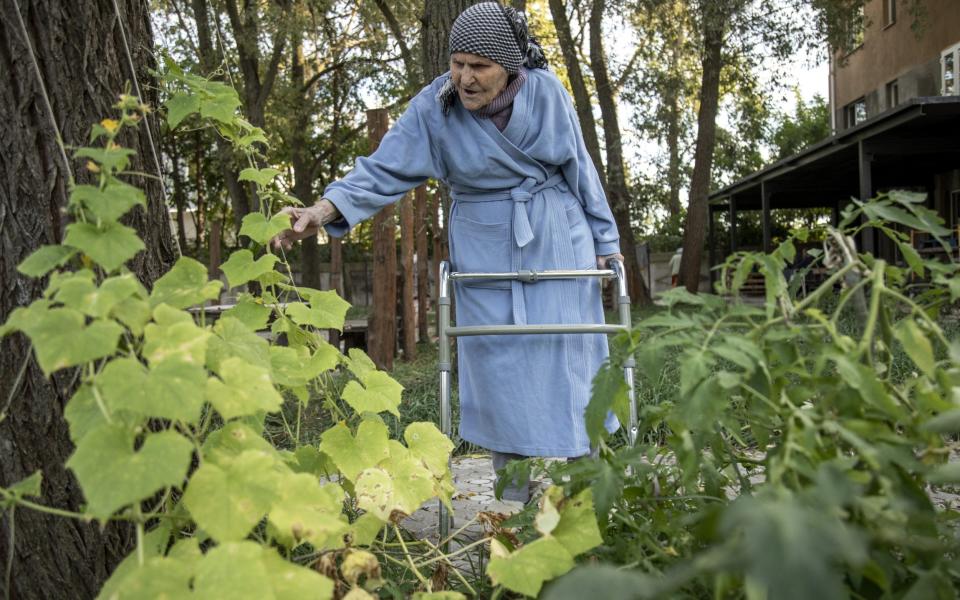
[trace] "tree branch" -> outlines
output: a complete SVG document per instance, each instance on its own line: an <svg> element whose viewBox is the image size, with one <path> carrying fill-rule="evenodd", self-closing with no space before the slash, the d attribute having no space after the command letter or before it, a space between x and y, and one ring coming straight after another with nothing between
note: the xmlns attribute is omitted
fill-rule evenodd
<svg viewBox="0 0 960 600"><path fill-rule="evenodd" d="M276 78L285 47L286 40L284 35L282 35L282 28L280 28L275 37L272 54L268 68L263 80L262 86L259 91L259 95L257 102L259 109L263 110L266 102Z"/></svg>
<svg viewBox="0 0 960 600"><path fill-rule="evenodd" d="M407 71L408 80L411 84L411 88L415 87L413 79L416 74L416 63L413 58L412 54L403 37L403 33L399 23L385 0L374 0L379 9L383 15L392 34L396 40L399 47L404 64Z"/></svg>

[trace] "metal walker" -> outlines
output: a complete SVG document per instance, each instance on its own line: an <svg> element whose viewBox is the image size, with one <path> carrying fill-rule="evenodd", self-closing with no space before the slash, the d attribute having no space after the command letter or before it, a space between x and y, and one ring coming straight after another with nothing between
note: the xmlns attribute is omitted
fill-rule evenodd
<svg viewBox="0 0 960 600"><path fill-rule="evenodd" d="M448 260L440 262L438 283L439 291L437 320L438 328L440 388L440 427L445 436L450 437L452 428L450 404L451 364L451 338L464 336L538 334L614 334L631 330L630 304L624 267L620 261L611 258L607 263L610 268L602 270L558 270L487 273L479 272L467 273L451 272ZM451 280L503 280L533 283L538 281L581 278L616 279L618 294L617 301L620 324L553 324L460 326L450 325ZM630 356L624 364L624 375L627 386L630 414L628 437L631 446L636 442L638 424L634 385L634 359ZM448 536L452 518L443 503L439 502L439 538L441 542Z"/></svg>

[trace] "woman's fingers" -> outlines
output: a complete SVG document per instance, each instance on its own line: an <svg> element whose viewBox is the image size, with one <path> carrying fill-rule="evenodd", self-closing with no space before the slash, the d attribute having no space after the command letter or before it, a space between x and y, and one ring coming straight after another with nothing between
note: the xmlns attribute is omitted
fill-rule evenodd
<svg viewBox="0 0 960 600"><path fill-rule="evenodd" d="M297 220L293 227L294 232L301 233L308 229L307 228L313 224L313 216L308 209L298 211Z"/></svg>

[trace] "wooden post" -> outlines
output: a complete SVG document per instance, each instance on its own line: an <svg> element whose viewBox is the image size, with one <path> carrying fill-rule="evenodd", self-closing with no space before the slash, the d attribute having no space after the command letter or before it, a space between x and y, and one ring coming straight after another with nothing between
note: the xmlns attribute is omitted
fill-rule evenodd
<svg viewBox="0 0 960 600"><path fill-rule="evenodd" d="M210 277L217 278L220 274L221 254L220 249L221 243L222 221L216 220L212 223L209 241L209 273Z"/></svg>
<svg viewBox="0 0 960 600"><path fill-rule="evenodd" d="M402 343L403 357L405 361L413 361L416 356L416 320L414 256L415 239L416 235L414 219L414 197L408 194L401 201L401 258L403 282L402 299Z"/></svg>
<svg viewBox="0 0 960 600"><path fill-rule="evenodd" d="M762 249L764 253L770 253L772 249L771 214L771 198L773 190L771 184L761 180L762 240Z"/></svg>
<svg viewBox="0 0 960 600"><path fill-rule="evenodd" d="M393 206L386 206L373 219L373 296L370 316L368 348L370 357L379 368L392 369L396 343L396 229ZM367 110L367 127L372 153L388 130L388 113L386 109Z"/></svg>
<svg viewBox="0 0 960 600"><path fill-rule="evenodd" d="M418 319L419 338L421 342L429 341L428 321L429 299L429 268L430 264L427 247L427 233L428 229L426 216L427 206L427 196L425 184L415 189L415 217L416 237L417 275Z"/></svg>

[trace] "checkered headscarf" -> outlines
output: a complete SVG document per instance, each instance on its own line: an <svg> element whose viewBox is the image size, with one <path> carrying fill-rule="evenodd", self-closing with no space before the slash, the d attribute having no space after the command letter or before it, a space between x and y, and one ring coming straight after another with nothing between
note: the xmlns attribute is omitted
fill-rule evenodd
<svg viewBox="0 0 960 600"><path fill-rule="evenodd" d="M530 35L525 15L511 7L503 6L496 2L481 2L468 8L459 15L452 27L449 42L449 53L463 52L482 56L499 64L510 74L516 74L522 65L528 68L547 68L547 62L537 40ZM438 95L445 114L456 98L456 89L449 79Z"/></svg>

